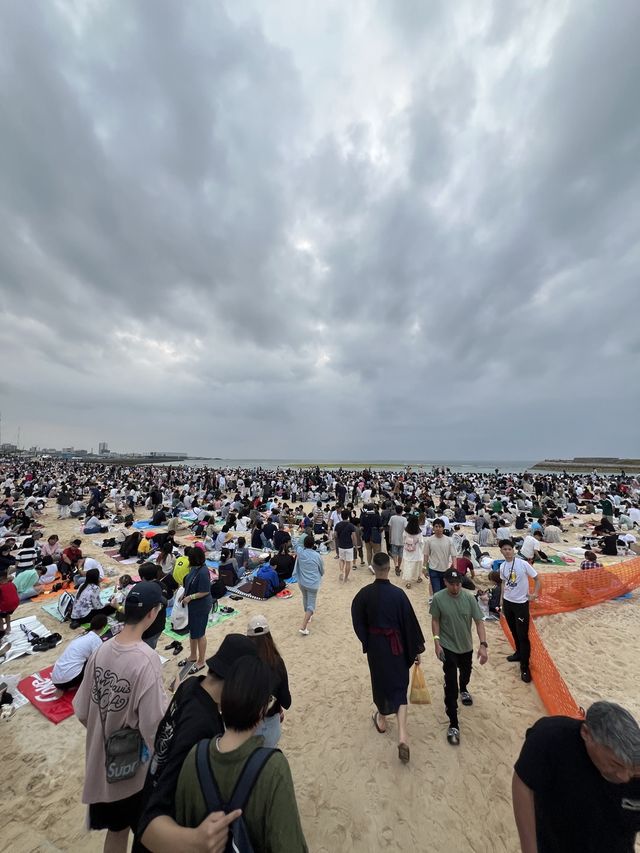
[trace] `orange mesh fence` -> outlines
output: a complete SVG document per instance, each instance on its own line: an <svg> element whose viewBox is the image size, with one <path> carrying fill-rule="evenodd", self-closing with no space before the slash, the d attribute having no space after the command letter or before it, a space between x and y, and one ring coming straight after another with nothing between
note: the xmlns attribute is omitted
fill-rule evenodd
<svg viewBox="0 0 640 853"><path fill-rule="evenodd" d="M572 611L604 602L625 594L640 586L640 558L603 568L572 572L541 574L542 592L539 599L531 603L530 610L532 616L540 616ZM541 639L532 618L529 629L529 637L531 645L530 667L533 681L549 715L564 715L581 719L585 714L575 700ZM514 648L513 640L505 619L501 617L501 624L505 634Z"/></svg>
<svg viewBox="0 0 640 853"><path fill-rule="evenodd" d="M530 669L535 686L549 715L563 715L581 719L584 715L582 710L575 700L545 646L535 626L535 622L531 619L529 630L529 638L531 646ZM505 619L501 617L500 621L505 634L510 644L514 647L512 636Z"/></svg>
<svg viewBox="0 0 640 853"><path fill-rule="evenodd" d="M572 611L604 602L627 593L640 586L640 557L629 561L601 568L570 572L547 573L541 574L542 590L540 597L531 604L530 612L534 617Z"/></svg>

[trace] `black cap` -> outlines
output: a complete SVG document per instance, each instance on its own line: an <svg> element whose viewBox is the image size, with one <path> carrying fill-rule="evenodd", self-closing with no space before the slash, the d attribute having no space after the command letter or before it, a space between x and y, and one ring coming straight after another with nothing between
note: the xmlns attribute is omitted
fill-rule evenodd
<svg viewBox="0 0 640 853"><path fill-rule="evenodd" d="M462 583L463 575L452 569L448 569L444 574L444 580L453 583Z"/></svg>
<svg viewBox="0 0 640 853"><path fill-rule="evenodd" d="M246 656L257 656L257 650L254 642L244 635L238 634L229 634L223 640L216 653L206 661L208 669L214 674L223 679L225 678L231 666L240 658Z"/></svg>
<svg viewBox="0 0 640 853"><path fill-rule="evenodd" d="M146 615L152 608L160 604L166 604L166 600L162 594L162 587L157 583L150 581L141 581L132 586L125 599L124 606L125 616L136 614L142 616Z"/></svg>

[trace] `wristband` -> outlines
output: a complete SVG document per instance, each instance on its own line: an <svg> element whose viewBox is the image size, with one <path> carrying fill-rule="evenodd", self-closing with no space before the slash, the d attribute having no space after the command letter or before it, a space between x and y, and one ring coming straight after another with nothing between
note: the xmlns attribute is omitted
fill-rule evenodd
<svg viewBox="0 0 640 853"><path fill-rule="evenodd" d="M485 646L483 647L488 648L488 643L485 641L481 641L480 644L480 646Z"/></svg>
<svg viewBox="0 0 640 853"><path fill-rule="evenodd" d="M440 636L438 635L433 635L433 639L434 641L438 641L440 638Z"/></svg>

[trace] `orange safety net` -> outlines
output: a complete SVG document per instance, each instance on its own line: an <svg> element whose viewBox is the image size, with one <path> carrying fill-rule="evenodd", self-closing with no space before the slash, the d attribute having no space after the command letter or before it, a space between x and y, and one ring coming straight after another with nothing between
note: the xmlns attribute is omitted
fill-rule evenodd
<svg viewBox="0 0 640 853"><path fill-rule="evenodd" d="M640 586L640 557L628 561L596 569L590 569L572 572L541 573L542 591L540 597L535 601L531 602L530 611L534 617L571 611L599 604L630 592Z"/></svg>
<svg viewBox="0 0 640 853"><path fill-rule="evenodd" d="M544 644L535 626L535 622L531 619L529 629L529 638L531 646L530 669L533 681L548 714L553 715L563 715L581 719L585 714L573 697L571 693ZM500 621L505 634L512 647L515 648L511 633L505 619L501 617Z"/></svg>
<svg viewBox="0 0 640 853"><path fill-rule="evenodd" d="M541 574L542 592L539 599L531 603L530 610L532 616L540 616L572 611L604 602L625 594L640 586L640 558L602 568L572 572ZM548 713L552 715L564 715L581 719L585 712L576 702L544 644L532 618L529 629L529 637L531 645L530 670L535 685ZM501 617L501 624L507 638L514 648L514 643L505 618Z"/></svg>

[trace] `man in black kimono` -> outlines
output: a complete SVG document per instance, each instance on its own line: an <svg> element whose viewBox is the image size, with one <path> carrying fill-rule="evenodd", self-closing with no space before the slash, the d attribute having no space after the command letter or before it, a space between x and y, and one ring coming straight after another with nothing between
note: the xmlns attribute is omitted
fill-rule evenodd
<svg viewBox="0 0 640 853"><path fill-rule="evenodd" d="M398 754L401 761L409 761L410 754L407 738L407 697L410 669L425 649L424 638L411 603L403 590L391 584L388 578L390 566L389 556L380 551L373 556L372 564L375 574L375 581L358 592L352 603L352 621L355 632L362 644L363 652L367 654L371 677L373 699L377 709L372 718L375 727L380 734L386 731L385 716L396 714L398 723Z"/></svg>

